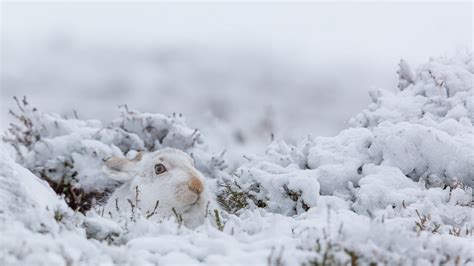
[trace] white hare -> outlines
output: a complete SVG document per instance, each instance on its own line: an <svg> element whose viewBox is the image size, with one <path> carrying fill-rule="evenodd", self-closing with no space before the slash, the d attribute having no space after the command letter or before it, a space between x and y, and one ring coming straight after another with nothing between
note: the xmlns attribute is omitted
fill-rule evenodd
<svg viewBox="0 0 474 266"><path fill-rule="evenodd" d="M104 213L113 215L122 212L140 211L144 216L165 217L177 215L187 227L194 228L203 223L207 211L212 210L215 206L202 174L195 168L193 159L182 151L169 148L150 153L138 154L134 160L114 157L107 160L103 169L111 178L125 182L109 198L104 208Z"/></svg>

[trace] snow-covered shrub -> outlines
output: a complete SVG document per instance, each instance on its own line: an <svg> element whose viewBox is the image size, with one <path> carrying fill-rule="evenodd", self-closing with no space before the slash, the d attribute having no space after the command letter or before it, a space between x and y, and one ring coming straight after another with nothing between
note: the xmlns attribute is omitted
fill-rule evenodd
<svg viewBox="0 0 474 266"><path fill-rule="evenodd" d="M471 127L464 127L458 132L451 134L440 128L436 128L409 122L401 122L394 124L391 122L384 122L373 129L374 141L369 151L375 162L384 165L397 167L407 176L416 181L423 179L427 180L427 185L432 186L452 186L458 181L470 186L474 186L474 162L473 158L474 146L474 135ZM457 124L458 122L454 120L447 120L443 123L450 122Z"/></svg>
<svg viewBox="0 0 474 266"><path fill-rule="evenodd" d="M131 111L125 106L119 118L106 125L96 120L83 121L76 118L64 118L54 114L43 113L31 107L25 99L18 104L19 113L10 112L19 119L19 123L12 124L4 140L14 146L17 152L18 160L28 169L38 176L47 181L58 194L65 195L67 203L74 209L85 211L91 208L93 204L115 189L119 183L102 172L103 161L113 156L122 157L126 156L133 157L137 151L153 151L168 147L180 149L190 154L195 159L197 168L209 178L218 178L226 166L221 154L215 155L208 151L198 130L188 128L185 124L184 118L179 113L169 116Z"/></svg>
<svg viewBox="0 0 474 266"><path fill-rule="evenodd" d="M408 83L400 87L400 91L395 93L385 90L374 91L370 93L373 103L365 110L353 118L350 122L353 126L372 128L385 121L389 121L393 123L406 122L433 126L449 119L453 119L462 125L468 125L474 123L474 101L472 87L474 68L471 52L450 57L433 58L427 63L419 67L416 73L411 73ZM405 73L411 72L407 63L403 60L400 64L399 77L401 84L408 80Z"/></svg>
<svg viewBox="0 0 474 266"><path fill-rule="evenodd" d="M398 94L383 90L369 93L374 102L368 108L351 120L352 127L345 130L335 137L318 137L305 139L296 145L287 144L282 141L271 144L265 155L253 158L249 157L249 162L241 166L235 173L235 180L227 184L220 198L226 198L230 209L234 210L250 205L285 214L296 214L317 204L317 190L322 195L337 195L345 199L353 200L357 194L356 189L361 186L361 179L368 175L365 166L370 164L395 167L397 174L393 178L404 179L408 177L407 182L422 180L427 187L453 187L459 182L470 187L474 186L474 134L472 124L474 120L474 100L472 83L473 75L473 63L471 54L462 54L452 59L444 58L433 59L413 73L405 61L401 61L399 73L400 81ZM387 170L386 176L392 176L392 170Z"/></svg>
<svg viewBox="0 0 474 266"><path fill-rule="evenodd" d="M287 215L293 215L303 212L316 205L319 194L319 185L313 172L302 170L305 166L304 157L293 147L288 146L283 142L274 142L267 150L266 155L262 157L249 158L249 162L236 170L234 183L225 183L225 189L222 193L221 197L221 202L231 211L235 211L239 208L245 207L249 204L269 210ZM237 195L241 195L240 199Z"/></svg>
<svg viewBox="0 0 474 266"><path fill-rule="evenodd" d="M406 175L415 180L422 178L428 180L429 185L441 186L450 185L458 181L470 186L474 186L474 141L473 125L474 121L474 98L473 83L474 71L472 54L459 54L452 58L440 58L432 59L426 64L419 67L416 74L409 74L410 82L402 86L402 91L395 93L380 90L371 94L373 102L368 109L353 118L350 122L354 127L362 127L370 129L374 136L374 142L370 151L375 163L397 167ZM400 65L400 82L404 83L407 79L407 72L411 72L406 62L402 61Z"/></svg>

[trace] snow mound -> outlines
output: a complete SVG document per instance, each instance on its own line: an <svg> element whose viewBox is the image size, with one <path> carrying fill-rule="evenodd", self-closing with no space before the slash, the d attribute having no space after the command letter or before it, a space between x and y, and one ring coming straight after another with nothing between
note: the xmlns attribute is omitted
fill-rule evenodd
<svg viewBox="0 0 474 266"><path fill-rule="evenodd" d="M0 215L3 221L9 221L14 220L21 223L26 227L32 230L40 232L48 232L56 230L55 216L60 215L68 209L65 202L60 199L45 181L41 180L30 172L13 161L9 154L7 154L5 146L2 144L0 155Z"/></svg>
<svg viewBox="0 0 474 266"><path fill-rule="evenodd" d="M80 228L75 227L75 214L67 205L64 200L60 199L47 183L37 177L32 173L16 163L6 151L6 147L2 144L0 155L0 228L1 235L0 248L0 265L46 265L50 264L61 265L69 261L76 263L81 262L85 252L94 250L94 244L86 239ZM97 251L94 256L101 256ZM94 257L91 261L97 260Z"/></svg>

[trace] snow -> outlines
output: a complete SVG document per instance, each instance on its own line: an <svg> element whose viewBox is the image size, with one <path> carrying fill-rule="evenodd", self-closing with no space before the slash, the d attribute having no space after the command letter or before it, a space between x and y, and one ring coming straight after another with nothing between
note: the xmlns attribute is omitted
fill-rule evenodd
<svg viewBox="0 0 474 266"><path fill-rule="evenodd" d="M11 219L22 223L26 227L33 230L46 232L54 229L58 226L54 221L50 219L56 211L61 211L61 209L66 209L66 204L62 201L58 197L45 181L39 179L26 169L15 163L11 157L3 151L0 155L1 173L0 172L1 191L0 195L1 199L0 213L3 221Z"/></svg>
<svg viewBox="0 0 474 266"><path fill-rule="evenodd" d="M0 264L5 265L28 264L80 265L84 264L161 265L184 264L209 265L273 264L290 265L309 263L348 264L355 261L361 264L375 262L389 264L429 265L448 264L474 265L473 240L474 131L473 63L471 53L449 57L434 58L414 71L405 60L400 63L398 92L379 90L370 93L371 104L351 120L351 126L332 137L309 136L292 145L282 140L274 140L263 153L245 155L245 163L223 153L224 147L214 150L222 140L210 138L200 131L189 127L183 116L142 113L124 107L121 116L109 123L93 120L68 119L36 110L29 105L20 103L20 115L28 121L5 133L0 152ZM103 161L111 156L134 158L138 151L156 151L168 147L179 148L192 156L222 208L218 221L207 220L195 229L187 228L174 216L151 219L140 214L131 214L118 222L101 213L103 200L120 184L102 172ZM74 198L74 192L93 200L85 202ZM57 196L58 188L64 189L64 197Z"/></svg>

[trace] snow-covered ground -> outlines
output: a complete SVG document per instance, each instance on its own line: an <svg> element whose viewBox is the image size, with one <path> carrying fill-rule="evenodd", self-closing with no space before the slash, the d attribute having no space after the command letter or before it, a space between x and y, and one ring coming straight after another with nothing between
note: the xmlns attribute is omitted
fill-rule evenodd
<svg viewBox="0 0 474 266"><path fill-rule="evenodd" d="M399 86L390 90L375 90L370 93L371 105L351 119L349 127L332 137L305 137L291 144L277 138L263 151L254 154L247 151L243 161L223 152L219 145L228 131L213 134L190 128L180 114L167 115L144 113L123 107L121 116L106 123L96 120L84 120L43 112L18 98L19 109L13 110L20 120L3 137L0 162L0 264L5 265L105 265L112 264L141 265L154 264L273 265L368 264L372 262L393 265L474 265L473 242L474 129L473 62L471 53L460 53L455 56L435 58L415 68L402 61L399 66ZM207 184L221 205L220 214L193 230L181 225L179 215L162 219L134 213L124 213L120 219L112 219L100 209L104 198L120 184L110 179L102 171L103 160L111 156L135 157L137 151L154 151L165 147L179 148L192 155L199 170L205 175Z"/></svg>

